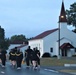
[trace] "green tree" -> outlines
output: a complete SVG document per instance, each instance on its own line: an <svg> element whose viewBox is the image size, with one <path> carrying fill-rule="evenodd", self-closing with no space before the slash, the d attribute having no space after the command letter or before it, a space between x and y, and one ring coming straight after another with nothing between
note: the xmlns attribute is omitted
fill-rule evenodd
<svg viewBox="0 0 76 75"><path fill-rule="evenodd" d="M0 25L0 39L4 39L5 35L3 34L5 33L3 27L2 29Z"/></svg>
<svg viewBox="0 0 76 75"><path fill-rule="evenodd" d="M22 41L28 43L28 39L26 39L25 35L21 35L23 34L19 35L13 35L10 39L11 42L16 41Z"/></svg>
<svg viewBox="0 0 76 75"><path fill-rule="evenodd" d="M66 10L67 20L69 25L73 25L75 28L76 30L76 2L74 2L74 3L70 5L70 9L68 10Z"/></svg>
<svg viewBox="0 0 76 75"><path fill-rule="evenodd" d="M0 48L3 50L7 50L9 46L9 39L5 38L5 30L3 28L2 29L0 25Z"/></svg>

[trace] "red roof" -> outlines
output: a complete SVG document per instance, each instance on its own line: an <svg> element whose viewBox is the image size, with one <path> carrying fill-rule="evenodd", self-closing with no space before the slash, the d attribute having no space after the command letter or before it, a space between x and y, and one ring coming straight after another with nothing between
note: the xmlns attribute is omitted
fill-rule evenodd
<svg viewBox="0 0 76 75"><path fill-rule="evenodd" d="M52 33L58 30L58 28L50 30L49 30L42 33L38 35L32 39L31 40L39 39L43 38Z"/></svg>
<svg viewBox="0 0 76 75"><path fill-rule="evenodd" d="M74 46L73 46L69 43L65 43L61 45L60 48L63 49L74 48Z"/></svg>

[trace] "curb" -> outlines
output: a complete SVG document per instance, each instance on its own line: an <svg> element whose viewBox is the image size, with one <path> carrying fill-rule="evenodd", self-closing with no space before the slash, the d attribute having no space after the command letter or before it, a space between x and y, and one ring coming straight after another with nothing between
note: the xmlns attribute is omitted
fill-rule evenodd
<svg viewBox="0 0 76 75"><path fill-rule="evenodd" d="M64 64L65 67L76 67L76 64Z"/></svg>

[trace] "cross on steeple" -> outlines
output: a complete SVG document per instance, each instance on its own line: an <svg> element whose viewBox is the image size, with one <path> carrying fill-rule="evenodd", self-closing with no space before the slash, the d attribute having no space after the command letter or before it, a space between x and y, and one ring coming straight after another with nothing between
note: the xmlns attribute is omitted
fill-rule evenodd
<svg viewBox="0 0 76 75"><path fill-rule="evenodd" d="M59 22L67 22L65 9L63 0L62 1L62 3L61 10L59 18Z"/></svg>

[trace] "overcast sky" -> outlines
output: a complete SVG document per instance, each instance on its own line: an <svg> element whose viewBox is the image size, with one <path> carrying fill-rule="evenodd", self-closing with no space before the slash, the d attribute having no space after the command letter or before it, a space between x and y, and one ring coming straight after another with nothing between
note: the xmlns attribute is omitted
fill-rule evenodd
<svg viewBox="0 0 76 75"><path fill-rule="evenodd" d="M4 27L5 32L5 36L10 38L10 37L14 35L18 35L22 34L26 36L28 38L33 37L47 30L53 29L58 27L58 19L60 12L62 1L63 0L0 0L0 24L3 29ZM74 4L72 3L76 2L76 0L64 0L65 8L65 9L69 9L71 4ZM70 28L71 30L71 27Z"/></svg>

